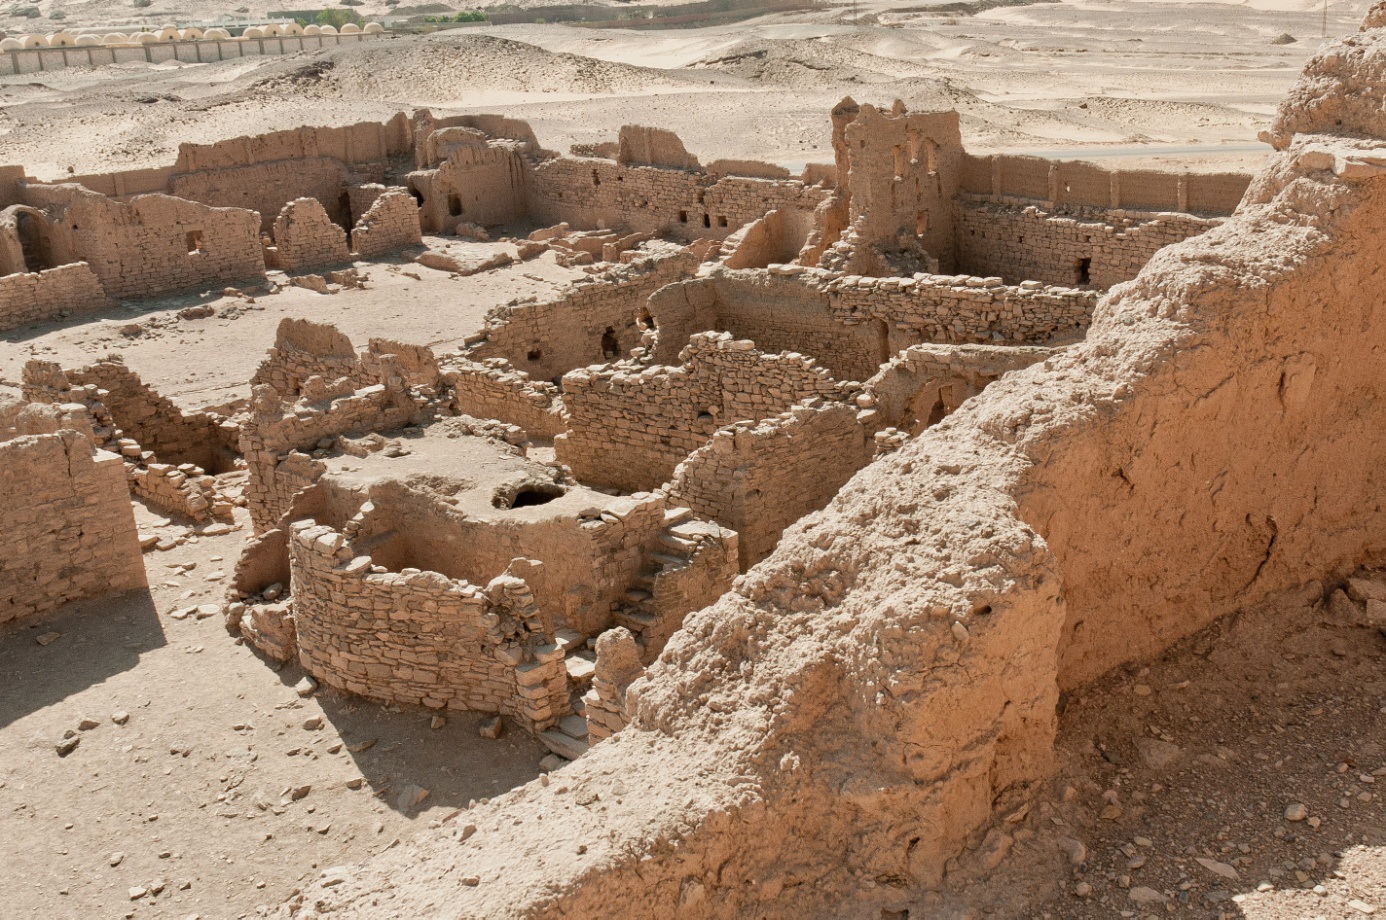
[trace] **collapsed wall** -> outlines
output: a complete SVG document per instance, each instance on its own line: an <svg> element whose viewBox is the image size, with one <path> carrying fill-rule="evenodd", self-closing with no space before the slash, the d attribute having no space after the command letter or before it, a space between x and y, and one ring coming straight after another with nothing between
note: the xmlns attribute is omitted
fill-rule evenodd
<svg viewBox="0 0 1386 920"><path fill-rule="evenodd" d="M596 486L632 491L657 488L672 477L675 467L724 425L743 420L758 420L773 416L804 400L848 401L854 394L811 359L796 353L766 354L757 350L753 342L733 339L728 333L704 333L693 336L677 367L619 364L575 370L563 377L564 402L569 418L569 430L555 439L556 455L579 480Z"/></svg>
<svg viewBox="0 0 1386 920"><path fill-rule="evenodd" d="M1386 346L1386 310L1375 243L1386 231L1386 189L1379 180L1386 125L1375 102L1386 83L1386 34L1378 29L1331 46L1312 62L1275 123L1276 156L1226 224L1158 253L1135 280L1103 298L1086 341L995 384L943 422L850 482L827 509L792 527L775 553L672 639L660 660L624 692L631 723L563 772L562 784L532 784L470 811L466 840L435 832L307 889L283 911L298 917L413 916L446 903L448 917L669 917L922 915L951 855L980 839L982 828L1051 771L1058 693L1279 591L1386 561L1379 494L1386 440L1379 368L1365 357Z"/></svg>
<svg viewBox="0 0 1386 920"><path fill-rule="evenodd" d="M147 581L133 512L126 487L124 467L117 455L95 448L82 432L62 428L51 433L31 434L0 441L0 479L6 499L0 503L0 624L51 611L69 602L145 588Z"/></svg>

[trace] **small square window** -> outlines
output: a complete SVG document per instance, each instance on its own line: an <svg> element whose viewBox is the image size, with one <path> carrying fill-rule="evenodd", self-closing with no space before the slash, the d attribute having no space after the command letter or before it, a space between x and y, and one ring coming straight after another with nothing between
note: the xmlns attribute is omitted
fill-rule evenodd
<svg viewBox="0 0 1386 920"><path fill-rule="evenodd" d="M195 254L203 252L203 234L201 230L194 230L186 233L185 241L188 254Z"/></svg>

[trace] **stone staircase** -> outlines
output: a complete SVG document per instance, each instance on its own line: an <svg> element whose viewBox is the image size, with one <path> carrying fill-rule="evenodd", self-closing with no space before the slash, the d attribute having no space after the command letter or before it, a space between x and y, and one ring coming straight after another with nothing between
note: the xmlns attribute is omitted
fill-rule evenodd
<svg viewBox="0 0 1386 920"><path fill-rule="evenodd" d="M581 634L569 629L556 631L555 637L556 643L564 652L573 713L563 718L553 727L539 733L538 739L553 753L571 760L586 752L588 745L586 720L584 716L585 703L583 697L591 682L595 669L595 655L585 644Z"/></svg>

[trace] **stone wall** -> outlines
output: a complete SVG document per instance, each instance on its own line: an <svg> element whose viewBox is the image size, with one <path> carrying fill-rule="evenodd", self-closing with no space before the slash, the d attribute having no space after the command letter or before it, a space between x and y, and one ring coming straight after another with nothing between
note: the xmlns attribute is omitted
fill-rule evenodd
<svg viewBox="0 0 1386 920"><path fill-rule="evenodd" d="M1125 209L1140 211L1177 211L1209 216L1224 216L1233 212L1250 184L1251 175L1235 173L1196 173L1147 170L1113 170L1085 161L1056 161L1030 156L999 155L979 156L964 154L961 166L962 172L961 191L975 195L1043 202L1046 207Z"/></svg>
<svg viewBox="0 0 1386 920"><path fill-rule="evenodd" d="M1002 204L976 199L960 202L958 246L961 270L980 276L997 275L1014 284L1029 279L1057 285L1107 287L1132 279L1160 248L1204 232L1219 223L1219 218L1203 218L1185 214L1083 209L1048 211L1034 205Z"/></svg>
<svg viewBox="0 0 1386 920"><path fill-rule="evenodd" d="M37 272L22 272L0 277L0 331L63 318L71 314L97 312L110 304L98 279L87 264L79 262Z"/></svg>
<svg viewBox="0 0 1386 920"><path fill-rule="evenodd" d="M466 133L470 143L454 143L447 146L448 156L436 169L420 170L408 175L410 187L421 194L420 217L423 228L432 233L448 233L464 222L484 226L508 223L526 218L528 210L526 180L527 165L524 158L523 145L510 141L488 142L485 134L470 128L450 128L432 133L431 140L435 146L446 143L450 134Z"/></svg>
<svg viewBox="0 0 1386 920"><path fill-rule="evenodd" d="M266 259L268 266L290 273L349 261L350 256L347 245L347 234L329 215L317 199L300 197L285 205L274 222L273 231L274 246L266 250Z"/></svg>
<svg viewBox="0 0 1386 920"><path fill-rule="evenodd" d="M1018 346L944 345L924 344L906 349L881 368L878 374L865 383L867 398L862 401L874 409L873 425L897 428L906 436L915 436L953 412L966 400L1006 373L1023 368L1059 353L1059 349Z"/></svg>
<svg viewBox="0 0 1386 920"><path fill-rule="evenodd" d="M718 428L739 421L769 418L802 401L816 399L843 401L854 395L812 359L796 353L769 355L756 350L752 342L734 340L730 334L702 333L693 337L681 357L684 363L678 367L620 364L576 370L563 377L564 402L569 414L569 430L554 441L558 457L583 483L628 491L656 488L671 478L678 463L709 439Z"/></svg>
<svg viewBox="0 0 1386 920"><path fill-rule="evenodd" d="M338 160L325 157L306 157L301 159L281 160L174 175L169 184L169 193L177 197L221 208L238 208L254 211L261 215L261 230L271 231L277 215L290 203L300 198L311 197L321 204L334 222L344 223L351 219L343 196L352 177L346 166Z"/></svg>
<svg viewBox="0 0 1386 920"><path fill-rule="evenodd" d="M567 425L557 387L546 382L530 380L527 374L515 369L502 359L494 358L480 364L458 356L447 361L445 377L452 390L453 406L462 414L485 419L493 419L519 426L532 438L551 439L566 429Z"/></svg>
<svg viewBox="0 0 1386 920"><path fill-rule="evenodd" d="M225 472L234 467L239 430L235 424L204 412L187 412L143 382L117 355L79 369L65 371L69 380L76 385L95 385L100 391L100 398L124 436L137 442L143 450L152 451L163 463L175 465L192 464L212 473Z"/></svg>
<svg viewBox="0 0 1386 920"><path fill-rule="evenodd" d="M502 713L533 732L548 727L570 711L563 650L541 631L529 586L520 578L502 574L482 588L432 572L408 569L394 574L374 564L370 555L358 553L352 539L369 515L348 522L346 535L308 519L294 524L290 540L292 586L300 661L307 672L339 689L378 700L424 706Z"/></svg>
<svg viewBox="0 0 1386 920"><path fill-rule="evenodd" d="M412 196L403 189L393 189L379 196L365 214L361 216L351 232L351 249L361 259L378 258L418 244L422 241L418 207Z"/></svg>
<svg viewBox="0 0 1386 920"><path fill-rule="evenodd" d="M537 380L555 380L572 369L625 357L639 344L644 330L638 320L640 309L652 293L667 284L693 274L699 261L695 254L663 244L650 249L637 250L626 263L575 281L559 299L541 304L516 304L497 308L487 313L485 339L468 349L467 356L473 360L502 357Z"/></svg>
<svg viewBox="0 0 1386 920"><path fill-rule="evenodd" d="M739 565L743 572L770 554L786 527L813 511L823 508L847 480L871 460L872 451L869 433L857 419L857 410L839 403L813 408L801 406L769 419L736 423L723 428L679 465L668 487L671 499L685 504L695 512L737 531L739 538Z"/></svg>
<svg viewBox="0 0 1386 920"><path fill-rule="evenodd" d="M720 177L705 172L639 165L627 166L610 160L569 157L554 157L536 162L528 178L530 218L540 224L568 223L576 229L625 228L638 232L666 233L682 239L722 239L773 210L812 212L827 197L827 190L795 180L775 180L744 177Z"/></svg>
<svg viewBox="0 0 1386 920"><path fill-rule="evenodd" d="M86 435L68 429L55 433L14 438L0 443L0 486L6 498L0 504L0 624L51 611L68 602L144 588L147 582L123 465L116 455L93 448Z"/></svg>
<svg viewBox="0 0 1386 920"><path fill-rule="evenodd" d="M71 185L30 187L30 197L47 202L60 214L53 222L54 255L86 260L108 296L118 299L147 297L264 278L265 268L260 235L260 218L255 212L231 208L215 208L162 194L139 195L124 203Z"/></svg>

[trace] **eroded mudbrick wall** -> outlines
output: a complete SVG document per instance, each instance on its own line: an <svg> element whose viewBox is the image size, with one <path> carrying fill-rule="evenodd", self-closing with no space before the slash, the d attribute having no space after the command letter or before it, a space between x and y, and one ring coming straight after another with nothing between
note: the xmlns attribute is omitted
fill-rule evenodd
<svg viewBox="0 0 1386 920"><path fill-rule="evenodd" d="M630 491L655 488L668 481L683 458L706 442L719 427L741 420L759 420L779 414L799 402L819 398L842 401L852 395L813 359L797 354L768 355L756 350L753 342L734 340L730 334L707 333L694 336L683 354L684 364L680 367L616 365L575 370L564 376L564 402L570 418L570 430L554 441L558 456L582 482Z"/></svg>
<svg viewBox="0 0 1386 920"><path fill-rule="evenodd" d="M23 272L0 277L0 331L61 318L69 314L100 310L110 304L99 280L86 263L75 263L32 273Z"/></svg>
<svg viewBox="0 0 1386 920"><path fill-rule="evenodd" d="M0 503L0 624L51 610L71 601L143 588L147 583L123 464L117 455L94 449L86 435L69 429L54 433L20 437L0 443L0 491L6 496Z"/></svg>
<svg viewBox="0 0 1386 920"><path fill-rule="evenodd" d="M430 141L444 159L436 169L419 170L408 175L410 187L421 194L420 219L427 232L451 232L459 223L471 223L483 226L512 222L525 217L528 211L526 165L522 144L512 141L488 142L486 135L472 128L446 128L432 133Z"/></svg>
<svg viewBox="0 0 1386 920"><path fill-rule="evenodd" d="M359 258L366 259L387 255L420 243L422 238L417 205L411 195L403 189L390 189L378 197L367 212L360 217L351 233L351 248Z"/></svg>
<svg viewBox="0 0 1386 920"><path fill-rule="evenodd" d="M958 246L962 271L981 276L1000 276L1012 284L1031 279L1058 285L1107 287L1132 279L1160 248L1207 231L1221 220L1174 213L1146 213L1085 208L1054 212L1033 205L1011 206L978 201L960 202Z"/></svg>
<svg viewBox="0 0 1386 920"><path fill-rule="evenodd" d="M679 465L669 486L671 498L739 533L739 562L742 572L771 553L785 528L807 514L825 506L847 480L872 459L871 441L854 408L836 404L817 408L801 406L770 419L738 423L722 429Z"/></svg>
<svg viewBox="0 0 1386 920"><path fill-rule="evenodd" d="M300 197L284 205L273 225L273 247L266 252L267 263L272 260L271 267L291 273L311 268L344 262L349 259L346 231L333 220L316 198Z"/></svg>
<svg viewBox="0 0 1386 920"><path fill-rule="evenodd" d="M644 329L638 323L639 312L651 294L665 285L693 274L698 264L697 256L675 247L661 246L626 263L574 283L560 299L540 304L521 304L497 308L487 314L485 339L467 351L469 359L504 358L536 380L554 380L573 369L626 357L639 343Z"/></svg>

